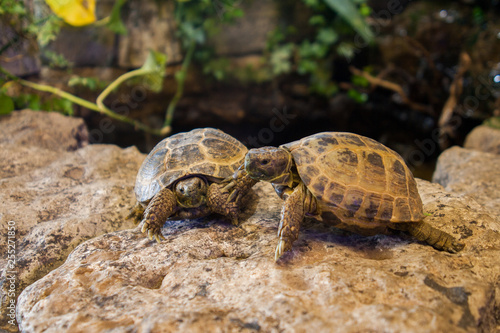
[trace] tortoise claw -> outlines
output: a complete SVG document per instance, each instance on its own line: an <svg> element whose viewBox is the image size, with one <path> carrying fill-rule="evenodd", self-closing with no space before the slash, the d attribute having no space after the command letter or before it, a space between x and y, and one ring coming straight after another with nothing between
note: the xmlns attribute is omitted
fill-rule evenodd
<svg viewBox="0 0 500 333"><path fill-rule="evenodd" d="M222 191L226 192L233 188L236 184L237 183L233 180L226 185L224 187L222 190Z"/></svg>
<svg viewBox="0 0 500 333"><path fill-rule="evenodd" d="M238 202L234 200L236 199L234 198L240 198L240 194L239 191L233 191L228 197L226 201L226 202L230 203L228 202Z"/></svg>
<svg viewBox="0 0 500 333"><path fill-rule="evenodd" d="M145 221L141 229L142 234L143 233L147 233L148 238L153 241L153 237L159 244L162 240L166 240L165 239L159 230L158 231L154 231L154 230L150 228L150 224L146 222Z"/></svg>
<svg viewBox="0 0 500 333"><path fill-rule="evenodd" d="M145 222L144 223L141 229L142 234L143 233L145 233L148 229L149 224Z"/></svg>
<svg viewBox="0 0 500 333"><path fill-rule="evenodd" d="M275 253L275 261L278 261L281 256L286 252L291 249L291 245L290 247L285 240L280 239L277 246Z"/></svg>

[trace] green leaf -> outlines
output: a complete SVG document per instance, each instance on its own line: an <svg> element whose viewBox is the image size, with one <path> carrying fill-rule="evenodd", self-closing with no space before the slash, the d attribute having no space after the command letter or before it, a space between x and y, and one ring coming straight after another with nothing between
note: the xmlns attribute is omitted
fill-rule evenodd
<svg viewBox="0 0 500 333"><path fill-rule="evenodd" d="M325 24L325 20L324 16L320 15L315 15L310 17L309 22L310 25L316 25L320 26Z"/></svg>
<svg viewBox="0 0 500 333"><path fill-rule="evenodd" d="M334 43L338 40L338 35L333 28L323 28L321 29L320 29L317 36L317 40L325 44L330 45Z"/></svg>
<svg viewBox="0 0 500 333"><path fill-rule="evenodd" d="M374 41L374 36L369 26L359 12L357 8L352 1L348 0L323 0L330 8L336 12L350 24L351 26L366 42L371 43Z"/></svg>
<svg viewBox="0 0 500 333"><path fill-rule="evenodd" d="M31 109L32 110L40 110L42 109L41 104L41 100L39 95L31 94L30 93L30 98L28 99L28 103L27 108Z"/></svg>
<svg viewBox="0 0 500 333"><path fill-rule="evenodd" d="M363 104L361 103L365 103L368 99L368 95L366 93L362 93L354 89L349 89L347 93L350 98L351 98L358 103Z"/></svg>
<svg viewBox="0 0 500 333"><path fill-rule="evenodd" d="M47 45L52 41L55 40L60 30L62 23L63 25L63 20L54 15L50 15L45 22L39 29L37 35L37 39L40 46L43 47Z"/></svg>
<svg viewBox="0 0 500 333"><path fill-rule="evenodd" d="M344 43L343 41L337 48L337 53L342 56L343 56L347 59L352 59L354 55L354 46L348 43Z"/></svg>
<svg viewBox="0 0 500 333"><path fill-rule="evenodd" d="M165 54L151 50L144 64L140 69L148 72L143 77L143 83L151 90L155 92L159 92L162 88L163 80L167 58Z"/></svg>
<svg viewBox="0 0 500 333"><path fill-rule="evenodd" d="M277 48L271 53L270 62L272 69L274 75L279 75L285 73L291 72L291 57L293 50L293 44L287 44Z"/></svg>
<svg viewBox="0 0 500 333"><path fill-rule="evenodd" d="M56 111L69 115L74 115L73 104L71 101L63 98L53 98L49 100L47 104L50 106L42 108L48 110Z"/></svg>
<svg viewBox="0 0 500 333"><path fill-rule="evenodd" d="M95 90L98 88L103 88L108 85L107 84L94 77L81 77L76 75L72 75L68 81L68 86L73 87L78 86L82 86L90 89L91 90Z"/></svg>
<svg viewBox="0 0 500 333"><path fill-rule="evenodd" d="M483 124L493 128L500 129L500 116L495 116L497 117L492 117L486 120L485 120Z"/></svg>
<svg viewBox="0 0 500 333"><path fill-rule="evenodd" d="M316 71L318 67L318 63L315 61L307 59L301 59L298 63L297 68L297 72L302 75L309 73L312 73Z"/></svg>
<svg viewBox="0 0 500 333"><path fill-rule="evenodd" d="M198 44L203 44L205 41L205 35L204 31L200 28L195 28L195 26L190 22L183 22L180 26L180 30L182 34L186 39L186 44L190 44L193 41L197 43Z"/></svg>
<svg viewBox="0 0 500 333"><path fill-rule="evenodd" d="M8 96L2 93L0 93L0 115L6 115L11 113L14 109L14 103L11 97Z"/></svg>
<svg viewBox="0 0 500 333"><path fill-rule="evenodd" d="M107 24L108 29L109 29L114 32L121 35L125 35L127 34L127 30L121 18L120 12L122 7L125 3L128 0L116 0L113 7L111 12L109 21Z"/></svg>
<svg viewBox="0 0 500 333"><path fill-rule="evenodd" d="M362 87L368 87L370 84L368 80L364 77L356 75L354 75L351 77L351 81L354 85Z"/></svg>
<svg viewBox="0 0 500 333"><path fill-rule="evenodd" d="M167 60L167 56L163 53L152 50L150 50L150 51L145 62L141 68L141 69L153 72L161 72L162 76L164 72Z"/></svg>

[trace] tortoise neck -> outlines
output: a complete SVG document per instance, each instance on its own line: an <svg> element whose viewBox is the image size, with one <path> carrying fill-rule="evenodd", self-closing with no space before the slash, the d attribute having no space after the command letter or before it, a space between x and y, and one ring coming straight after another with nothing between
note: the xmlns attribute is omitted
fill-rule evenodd
<svg viewBox="0 0 500 333"><path fill-rule="evenodd" d="M294 179L298 178L294 176L294 172L293 170L295 169L293 160L292 155L289 151L287 155L288 159L287 164L283 171L280 175L273 179L269 180L271 183L279 185L284 185L290 187L294 186Z"/></svg>

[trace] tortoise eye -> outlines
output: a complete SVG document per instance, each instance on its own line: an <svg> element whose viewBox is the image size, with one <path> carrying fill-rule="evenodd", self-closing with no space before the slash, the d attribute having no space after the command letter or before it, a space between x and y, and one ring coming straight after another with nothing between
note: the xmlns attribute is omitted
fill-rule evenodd
<svg viewBox="0 0 500 333"><path fill-rule="evenodd" d="M269 161L268 159L263 159L265 160L261 160L261 165L266 165L270 162Z"/></svg>

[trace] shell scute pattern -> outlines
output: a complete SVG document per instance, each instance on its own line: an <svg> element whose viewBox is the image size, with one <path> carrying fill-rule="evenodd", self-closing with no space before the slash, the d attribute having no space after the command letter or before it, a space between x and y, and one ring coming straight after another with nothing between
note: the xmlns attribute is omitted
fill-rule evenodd
<svg viewBox="0 0 500 333"><path fill-rule="evenodd" d="M163 140L156 145L146 159L139 171L135 188L136 196L139 202L145 202L151 199L161 188L170 186L176 181L189 175L199 174L213 178L223 179L232 175L243 162L247 149L243 144L220 130L209 128L204 128L174 135Z"/></svg>
<svg viewBox="0 0 500 333"><path fill-rule="evenodd" d="M381 223L419 221L424 217L422 203L413 176L400 156L393 151L374 140L349 133L321 133L288 144L283 146L290 150L297 165L298 172L304 183L315 197L319 200L325 212L329 211L343 217L344 222L355 224L361 227L375 227Z"/></svg>

